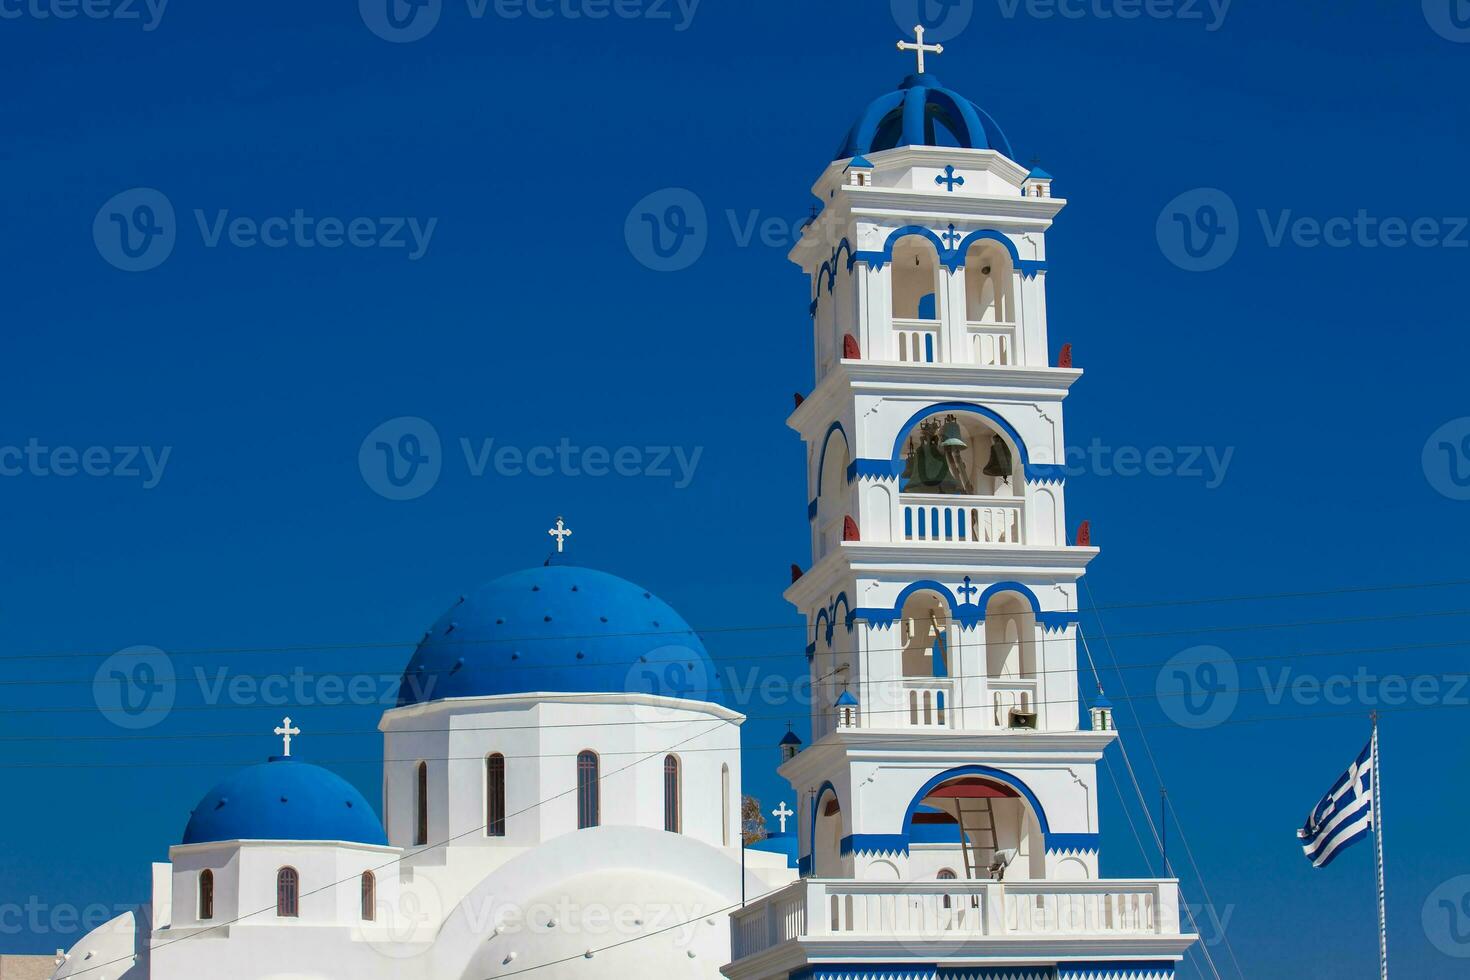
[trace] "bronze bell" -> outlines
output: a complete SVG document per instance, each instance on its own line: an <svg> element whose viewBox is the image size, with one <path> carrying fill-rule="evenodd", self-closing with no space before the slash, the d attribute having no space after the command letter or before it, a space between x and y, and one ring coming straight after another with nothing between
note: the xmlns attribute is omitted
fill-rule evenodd
<svg viewBox="0 0 1470 980"><path fill-rule="evenodd" d="M942 447L948 449L964 449L968 448L955 415L950 414L946 419L942 431Z"/></svg>
<svg viewBox="0 0 1470 980"><path fill-rule="evenodd" d="M1013 473L1013 464L1011 452L1002 438L998 435L994 435L989 459L983 471L984 475L1009 479Z"/></svg>

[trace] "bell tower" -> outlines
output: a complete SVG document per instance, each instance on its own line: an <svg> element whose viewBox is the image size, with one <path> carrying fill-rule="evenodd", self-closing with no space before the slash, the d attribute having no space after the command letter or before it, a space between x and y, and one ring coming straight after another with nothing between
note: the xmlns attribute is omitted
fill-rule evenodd
<svg viewBox="0 0 1470 980"><path fill-rule="evenodd" d="M1054 195L1051 175L1020 165L1005 135L986 112L923 69L918 72L867 106L812 189L821 206L789 256L808 275L815 357L813 388L787 420L806 445L812 557L784 595L807 617L812 741L779 768L796 792L800 882L734 914L732 980L781 976L863 976L858 963L923 964L918 976L984 964L1024 978L1167 977L1195 937L1179 933L1178 882L1101 879L1097 764L1116 735L1107 703L1083 697L1078 668L1077 583L1098 549L1068 531L1063 402L1080 376L1065 345L1053 357L1047 317L1047 234L1067 201ZM916 30L918 57L942 53Z"/></svg>

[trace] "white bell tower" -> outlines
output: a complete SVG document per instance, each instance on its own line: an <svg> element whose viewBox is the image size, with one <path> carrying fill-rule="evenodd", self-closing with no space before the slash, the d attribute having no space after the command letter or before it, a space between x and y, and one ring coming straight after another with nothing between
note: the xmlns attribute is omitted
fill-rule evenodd
<svg viewBox="0 0 1470 980"><path fill-rule="evenodd" d="M809 623L807 655L813 684L812 743L780 767L796 792L804 928L809 935L895 942L893 949L864 946L864 955L885 962L946 962L938 948L898 939L915 924L979 941L964 961L1015 964L982 940L1053 933L1093 937L1086 957L1061 942L1031 950L1058 976L1105 976L1109 937L1140 977L1168 976L1192 937L1180 935L1177 882L1100 880L1097 763L1117 732L1093 727L1078 687L1077 584L1097 550L1067 522L1063 401L1079 377L1065 345L1053 354L1048 332L1046 235L1067 201L1053 195L1050 175L1019 165L1002 131L984 111L923 70L869 106L812 189L822 206L789 256L810 276L815 385L788 419L807 447L812 563L785 593ZM736 915L734 978L773 934L741 936L751 910ZM750 976L777 975L752 960Z"/></svg>

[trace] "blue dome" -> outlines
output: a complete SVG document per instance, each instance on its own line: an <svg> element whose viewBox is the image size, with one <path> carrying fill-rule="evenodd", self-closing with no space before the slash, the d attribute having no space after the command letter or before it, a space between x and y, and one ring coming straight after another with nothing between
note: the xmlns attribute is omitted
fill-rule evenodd
<svg viewBox="0 0 1470 980"><path fill-rule="evenodd" d="M232 840L341 841L379 845L388 844L384 830L372 808L353 786L329 770L285 757L272 757L268 762L243 769L227 778L204 796L191 815L183 837L184 844Z"/></svg>
<svg viewBox="0 0 1470 980"><path fill-rule="evenodd" d="M947 88L931 73L907 76L898 89L871 102L849 132L835 159L843 159L908 145L949 146L995 150L1014 160L1011 145L1000 128L990 116L971 101Z"/></svg>
<svg viewBox="0 0 1470 980"><path fill-rule="evenodd" d="M688 624L667 604L638 585L606 573L579 567L551 565L508 574L478 587L443 615L421 641L402 677L398 698L399 706L450 698L533 693L646 693L705 701L720 701L721 686L706 649Z"/></svg>

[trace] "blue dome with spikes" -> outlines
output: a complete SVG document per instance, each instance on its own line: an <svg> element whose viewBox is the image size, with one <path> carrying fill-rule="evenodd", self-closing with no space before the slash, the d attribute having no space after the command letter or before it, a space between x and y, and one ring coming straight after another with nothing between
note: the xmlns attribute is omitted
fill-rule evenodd
<svg viewBox="0 0 1470 980"><path fill-rule="evenodd" d="M212 789L192 812L181 842L187 844L236 840L337 841L386 846L387 839L380 821L360 792L334 772L290 758L277 756L264 763L239 770Z"/></svg>
<svg viewBox="0 0 1470 980"><path fill-rule="evenodd" d="M690 626L672 607L642 587L604 572L579 567L549 565L504 575L471 591L439 618L420 643L403 674L397 702L401 706L452 698L539 693L640 693L718 703L722 689L707 651Z"/></svg>
<svg viewBox="0 0 1470 980"><path fill-rule="evenodd" d="M944 86L935 75L927 72L906 77L897 90L884 95L869 104L849 132L835 159L844 159L903 146L922 145L996 150L1011 159L1015 158L1011 145L996 122L975 103Z"/></svg>

